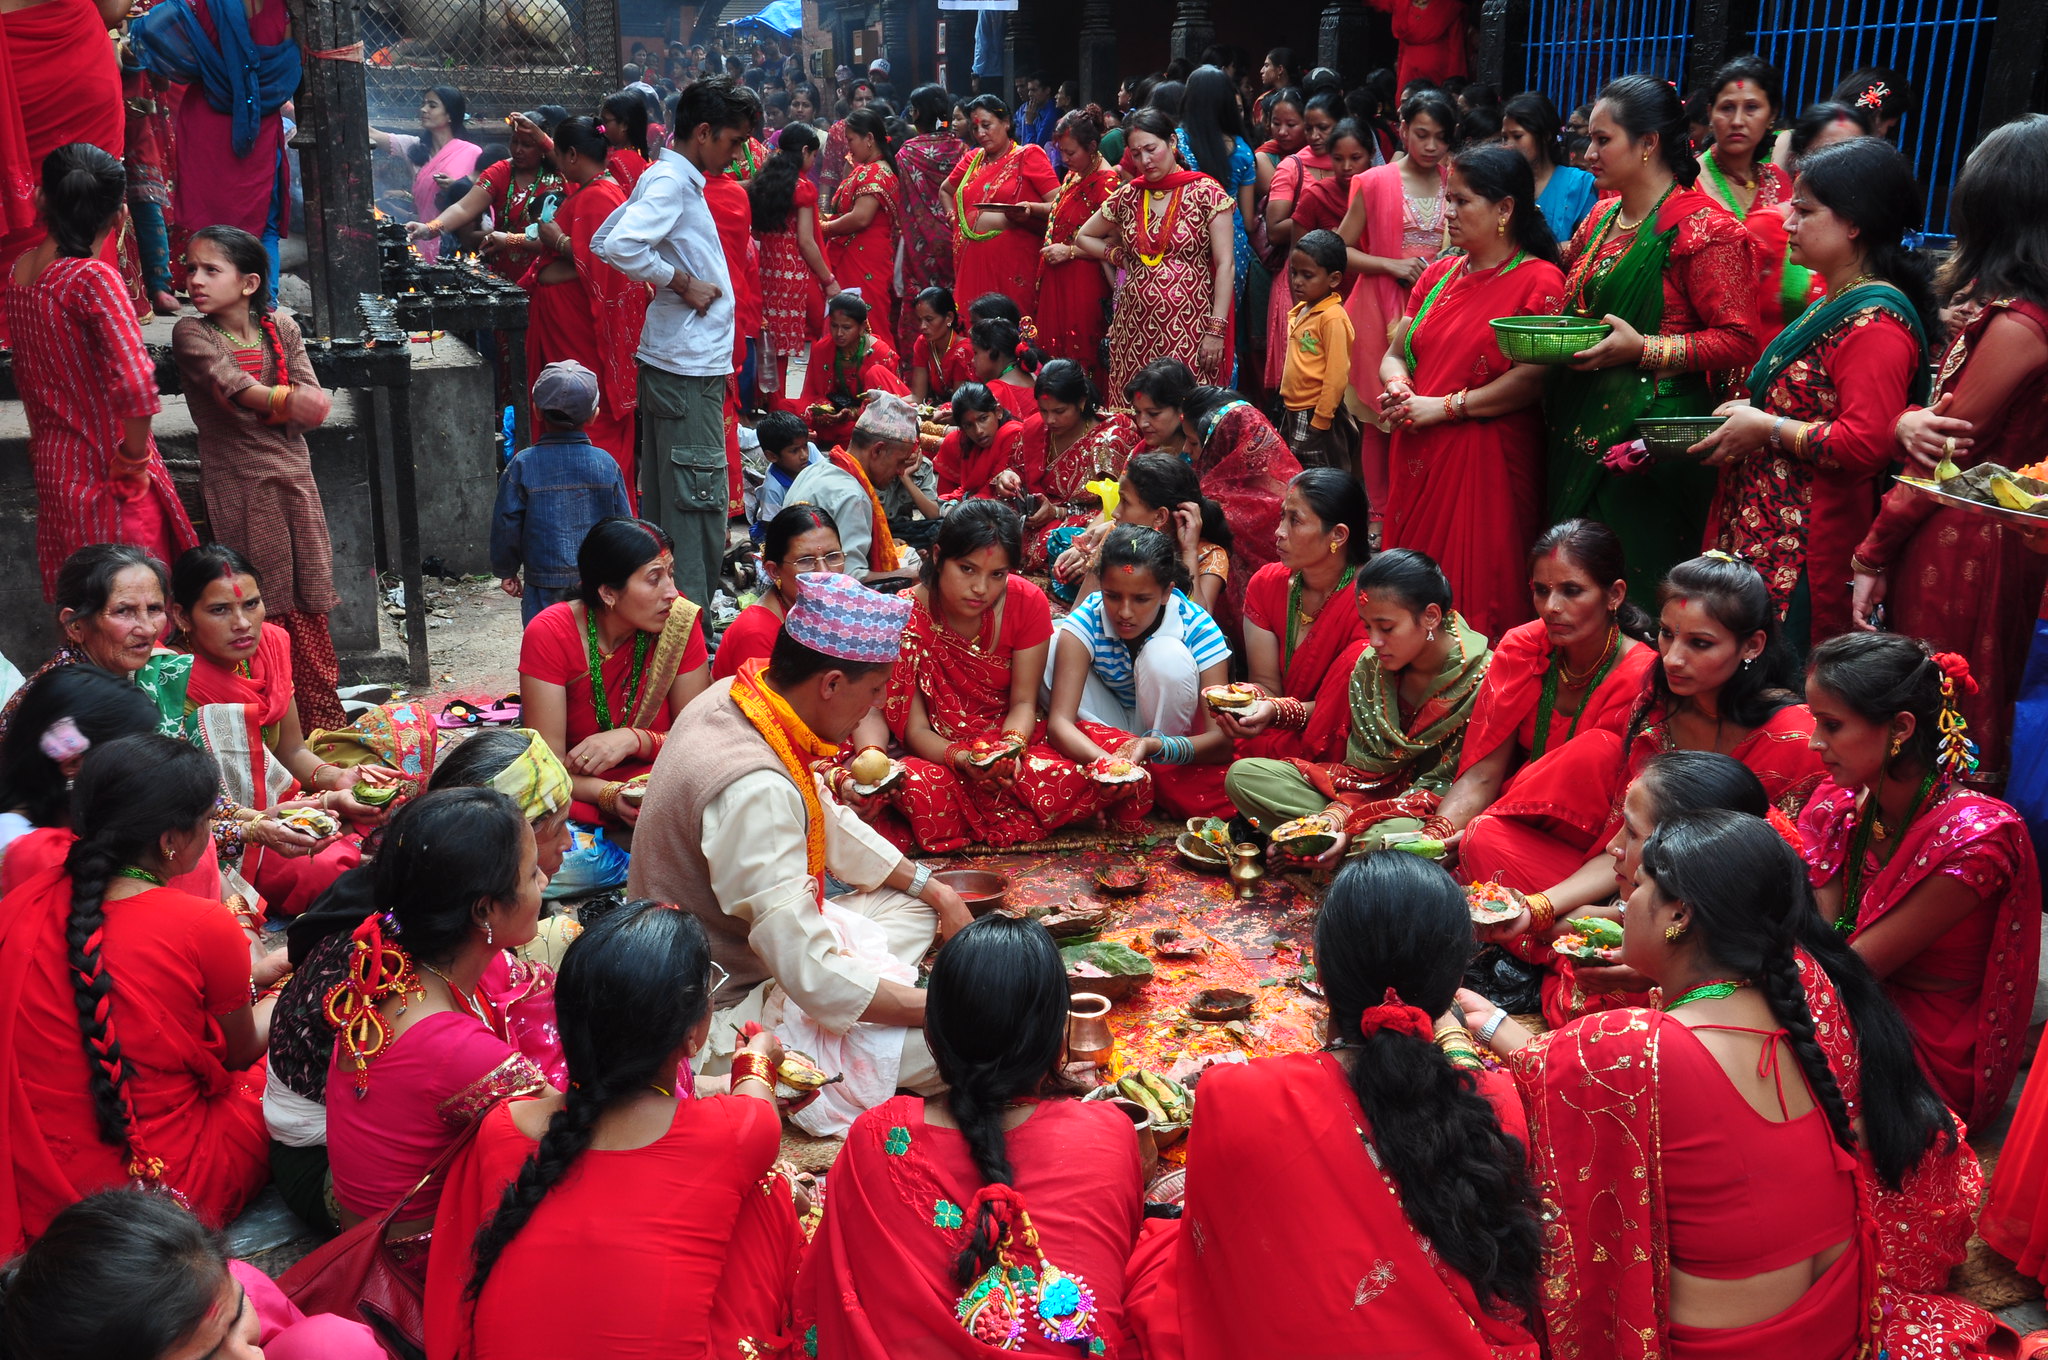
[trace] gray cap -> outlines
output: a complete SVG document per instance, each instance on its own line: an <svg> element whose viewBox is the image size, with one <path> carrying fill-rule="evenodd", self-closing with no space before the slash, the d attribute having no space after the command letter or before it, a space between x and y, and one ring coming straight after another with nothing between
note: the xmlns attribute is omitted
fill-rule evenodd
<svg viewBox="0 0 2048 1360"><path fill-rule="evenodd" d="M542 412L560 416L577 426L587 423L596 412L599 396L599 380L592 371L571 359L548 364L533 383L532 394L535 408Z"/></svg>

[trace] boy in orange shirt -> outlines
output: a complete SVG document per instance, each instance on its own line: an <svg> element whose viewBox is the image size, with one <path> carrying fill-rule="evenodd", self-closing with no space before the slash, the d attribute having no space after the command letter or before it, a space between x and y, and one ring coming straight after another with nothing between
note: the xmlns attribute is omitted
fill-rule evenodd
<svg viewBox="0 0 2048 1360"><path fill-rule="evenodd" d="M1307 232L1289 253L1288 278L1295 305L1291 310L1281 396L1285 410L1280 431L1303 466L1329 466L1358 475L1356 426L1342 403L1348 384L1354 329L1340 294L1346 265L1346 249L1340 236L1326 229Z"/></svg>

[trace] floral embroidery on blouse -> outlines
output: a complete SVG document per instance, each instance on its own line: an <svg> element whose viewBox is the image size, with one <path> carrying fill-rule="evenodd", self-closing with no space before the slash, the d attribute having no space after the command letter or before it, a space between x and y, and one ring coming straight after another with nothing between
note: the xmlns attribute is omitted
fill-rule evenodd
<svg viewBox="0 0 2048 1360"><path fill-rule="evenodd" d="M548 1082L538 1067L523 1055L515 1052L508 1055L501 1063L442 1101L436 1109L436 1115L453 1128L466 1128L501 1101L515 1097L540 1094L548 1088Z"/></svg>
<svg viewBox="0 0 2048 1360"><path fill-rule="evenodd" d="M963 1225L964 1219L962 1207L945 1199L939 1199L935 1204L933 1224L937 1227L947 1229L958 1229Z"/></svg>
<svg viewBox="0 0 2048 1360"><path fill-rule="evenodd" d="M890 1129L885 1145L885 1153L894 1156L902 1156L908 1153L911 1143L910 1131L904 1126L895 1126Z"/></svg>

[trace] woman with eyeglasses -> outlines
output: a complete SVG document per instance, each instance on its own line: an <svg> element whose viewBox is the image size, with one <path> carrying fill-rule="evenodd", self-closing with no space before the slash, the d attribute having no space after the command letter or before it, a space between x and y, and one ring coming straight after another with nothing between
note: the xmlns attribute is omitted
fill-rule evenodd
<svg viewBox="0 0 2048 1360"><path fill-rule="evenodd" d="M722 635L713 661L712 679L734 677L747 660L768 658L788 610L796 599L798 575L815 572L843 573L846 562L834 517L819 507L807 503L784 507L766 526L761 557L766 587L759 600L742 611Z"/></svg>
<svg viewBox="0 0 2048 1360"><path fill-rule="evenodd" d="M882 710L891 731L908 748L908 777L891 798L922 850L943 853L973 842L1002 846L1039 840L1056 828L1107 810L1118 824L1139 823L1152 803L1152 780L1112 785L1098 782L1048 745L1036 713L1054 628L1044 593L1021 575L1023 520L1016 510L996 500L961 502L946 518L927 563Z"/></svg>

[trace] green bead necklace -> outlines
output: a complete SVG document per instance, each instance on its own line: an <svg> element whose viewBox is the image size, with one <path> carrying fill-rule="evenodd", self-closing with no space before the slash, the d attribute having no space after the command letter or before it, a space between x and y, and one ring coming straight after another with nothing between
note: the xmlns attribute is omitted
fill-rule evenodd
<svg viewBox="0 0 2048 1360"><path fill-rule="evenodd" d="M1882 840L1888 838L1879 816L1874 791L1859 809L1859 823L1852 839L1844 874L1843 908L1833 924L1837 933L1846 936L1853 932L1858 922L1864 883L1864 868L1873 839ZM1937 765L1930 768L1921 782L1897 831L1902 835L1927 804L1940 778L1941 768Z"/></svg>
<svg viewBox="0 0 2048 1360"><path fill-rule="evenodd" d="M1297 645L1296 628L1302 617L1300 601L1303 590L1303 574L1298 571L1293 573L1290 582L1282 668L1283 674L1291 664L1291 659ZM1358 569L1354 566L1347 566L1325 600L1325 606L1353 580Z"/></svg>
<svg viewBox="0 0 2048 1360"><path fill-rule="evenodd" d="M166 880L153 872L137 867L125 866L114 871L116 876L137 880L156 887L166 886Z"/></svg>
<svg viewBox="0 0 2048 1360"><path fill-rule="evenodd" d="M1537 725L1531 758L1544 754L1549 748L1549 734L1556 705L1561 675L1566 668L1563 649L1553 651L1552 664L1546 670L1539 700ZM1591 698L1618 662L1621 651L1618 625L1611 625L1607 645L1585 689L1578 712L1572 715L1570 726L1565 735L1567 740L1574 736Z"/></svg>
<svg viewBox="0 0 2048 1360"><path fill-rule="evenodd" d="M615 728L601 671L602 663L594 614L587 605L584 612L588 672L592 687L594 707L598 730L609 731ZM634 653L623 696L623 707L628 716L633 711L643 682L648 653L651 645L651 634L635 628Z"/></svg>
<svg viewBox="0 0 2048 1360"><path fill-rule="evenodd" d="M1696 1000L1723 999L1734 994L1737 990L1751 986L1751 982L1740 980L1713 980L1693 988L1662 1007L1667 1013Z"/></svg>

